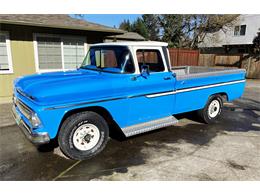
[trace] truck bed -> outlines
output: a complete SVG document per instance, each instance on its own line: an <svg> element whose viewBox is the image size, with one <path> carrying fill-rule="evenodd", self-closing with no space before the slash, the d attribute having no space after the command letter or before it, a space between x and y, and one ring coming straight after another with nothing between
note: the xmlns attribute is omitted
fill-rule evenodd
<svg viewBox="0 0 260 195"><path fill-rule="evenodd" d="M198 78L212 76L219 76L229 74L243 73L244 71L243 69L225 68L216 68L200 66L177 66L179 67L174 67L170 70L172 70L172 72L176 73L176 76L177 80L184 80L194 78Z"/></svg>
<svg viewBox="0 0 260 195"><path fill-rule="evenodd" d="M204 107L209 98L213 94L222 94L226 95L228 101L231 101L240 97L243 93L244 88L245 84L245 69L221 68L217 68L194 66L183 66L181 67L176 67L172 68L172 72L176 73L175 92L175 101L176 105L175 110L176 114L200 109Z"/></svg>

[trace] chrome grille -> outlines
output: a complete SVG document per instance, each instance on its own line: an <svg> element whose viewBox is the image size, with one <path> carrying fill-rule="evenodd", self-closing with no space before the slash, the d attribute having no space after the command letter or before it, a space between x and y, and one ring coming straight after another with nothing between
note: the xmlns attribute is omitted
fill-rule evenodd
<svg viewBox="0 0 260 195"><path fill-rule="evenodd" d="M23 115L28 119L30 119L31 113L31 109L22 102L19 100L17 100L15 104Z"/></svg>

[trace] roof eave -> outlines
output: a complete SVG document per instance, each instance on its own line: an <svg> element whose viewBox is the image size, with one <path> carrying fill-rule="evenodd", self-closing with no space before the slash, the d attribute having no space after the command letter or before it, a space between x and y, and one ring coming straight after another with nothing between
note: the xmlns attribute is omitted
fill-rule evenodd
<svg viewBox="0 0 260 195"><path fill-rule="evenodd" d="M23 25L28 26L45 27L53 28L66 29L75 30L92 31L105 32L117 34L121 34L125 33L125 31L118 29L109 29L103 28L99 29L94 27L79 27L73 26L67 27L69 26L54 25L50 25L35 23L25 22L19 21L1 20L0 19L0 23L5 24Z"/></svg>
<svg viewBox="0 0 260 195"><path fill-rule="evenodd" d="M139 41L145 41L145 39L129 38L125 37L127 38L120 38L111 36L107 36L106 39L113 39L122 40L126 40Z"/></svg>

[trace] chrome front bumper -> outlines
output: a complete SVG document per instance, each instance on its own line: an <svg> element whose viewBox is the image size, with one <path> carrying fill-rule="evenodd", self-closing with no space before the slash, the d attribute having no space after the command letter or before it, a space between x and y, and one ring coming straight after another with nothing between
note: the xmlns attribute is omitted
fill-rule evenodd
<svg viewBox="0 0 260 195"><path fill-rule="evenodd" d="M41 133L33 132L30 128L23 120L20 115L16 110L15 106L13 106L12 109L12 113L15 120L17 124L25 135L33 144L38 145L45 144L49 142L50 142L50 138L48 133L46 132Z"/></svg>

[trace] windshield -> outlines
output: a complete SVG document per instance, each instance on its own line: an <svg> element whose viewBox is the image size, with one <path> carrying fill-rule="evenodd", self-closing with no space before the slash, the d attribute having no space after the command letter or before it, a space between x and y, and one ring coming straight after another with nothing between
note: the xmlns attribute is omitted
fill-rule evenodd
<svg viewBox="0 0 260 195"><path fill-rule="evenodd" d="M89 50L81 66L81 68L94 70L110 72L115 73L133 73L136 71L135 70L131 54L128 48L123 46L112 46L114 47L108 46L94 46L89 49Z"/></svg>

